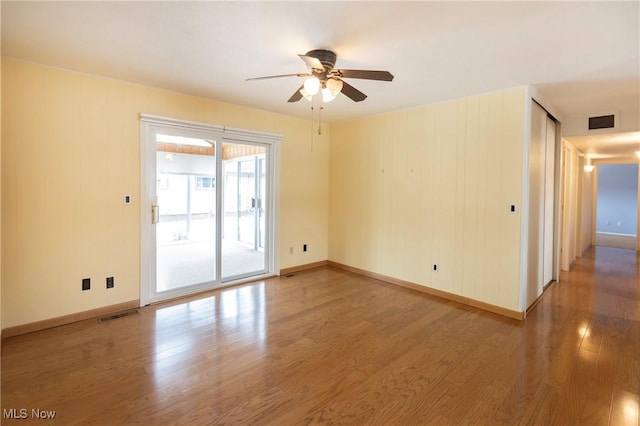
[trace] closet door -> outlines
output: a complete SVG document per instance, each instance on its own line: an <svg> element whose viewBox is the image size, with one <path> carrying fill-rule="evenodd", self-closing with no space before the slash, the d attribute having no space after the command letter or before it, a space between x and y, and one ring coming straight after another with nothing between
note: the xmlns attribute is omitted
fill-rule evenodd
<svg viewBox="0 0 640 426"><path fill-rule="evenodd" d="M543 225L544 229L543 234L544 238L543 245L543 262L542 283L543 287L550 283L553 279L554 216L555 158L555 148L556 126L555 121L546 115L545 149L544 180L544 216Z"/></svg>
<svg viewBox="0 0 640 426"><path fill-rule="evenodd" d="M546 111L536 103L532 101L531 133L529 155L529 207L528 230L528 251L526 307L530 307L543 292L543 271L545 223L545 207L544 203L545 197L546 127Z"/></svg>
<svg viewBox="0 0 640 426"><path fill-rule="evenodd" d="M532 101L530 142L529 153L529 206L527 274L526 309L542 295L544 287L554 279L554 231L555 199L556 123L540 105Z"/></svg>

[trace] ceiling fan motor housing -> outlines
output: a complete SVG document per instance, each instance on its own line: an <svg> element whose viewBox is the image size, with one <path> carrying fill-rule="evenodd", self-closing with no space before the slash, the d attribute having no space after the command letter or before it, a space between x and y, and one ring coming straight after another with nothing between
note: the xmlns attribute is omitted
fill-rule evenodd
<svg viewBox="0 0 640 426"><path fill-rule="evenodd" d="M317 50L312 50L306 53L306 56L308 56L316 58L320 61L324 68L324 72L329 73L334 67L337 59L337 55L333 52L328 50L320 49L315 49Z"/></svg>

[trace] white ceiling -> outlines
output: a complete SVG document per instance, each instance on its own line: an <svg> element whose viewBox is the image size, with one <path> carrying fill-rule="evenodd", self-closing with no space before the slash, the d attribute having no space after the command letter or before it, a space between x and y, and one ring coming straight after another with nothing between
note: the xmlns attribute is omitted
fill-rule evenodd
<svg viewBox="0 0 640 426"><path fill-rule="evenodd" d="M607 135L593 135L570 137L565 138L579 150L583 152L587 157L596 160L609 160L614 159L618 160L637 161L640 156L635 154L640 151L640 132L627 132Z"/></svg>
<svg viewBox="0 0 640 426"><path fill-rule="evenodd" d="M296 55L320 47L336 51L338 68L390 70L395 76L393 83L349 79L349 83L370 96L358 104L341 95L323 109L323 121L336 122L529 84L533 85L555 109L564 115L575 116L600 111L638 110L640 103L640 3L636 1L618 2L304 2L153 2L22 2L2 1L2 54L9 57L157 87L309 119L311 106L304 100L293 104L285 102L301 83L298 77L246 82L246 77L305 72L305 65Z"/></svg>

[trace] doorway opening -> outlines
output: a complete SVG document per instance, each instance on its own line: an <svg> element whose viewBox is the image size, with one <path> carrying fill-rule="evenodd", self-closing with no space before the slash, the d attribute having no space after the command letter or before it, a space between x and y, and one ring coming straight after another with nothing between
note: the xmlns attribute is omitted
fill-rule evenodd
<svg viewBox="0 0 640 426"><path fill-rule="evenodd" d="M597 187L595 233L595 245L635 250L637 246L638 228L638 163L621 163L619 164L597 164Z"/></svg>

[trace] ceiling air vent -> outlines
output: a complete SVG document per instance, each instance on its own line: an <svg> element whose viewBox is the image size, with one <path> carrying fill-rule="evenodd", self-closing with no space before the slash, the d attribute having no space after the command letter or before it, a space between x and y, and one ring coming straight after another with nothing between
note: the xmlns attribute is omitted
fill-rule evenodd
<svg viewBox="0 0 640 426"><path fill-rule="evenodd" d="M588 125L589 130L613 128L615 127L614 122L614 115L605 115L602 116L589 117L589 127Z"/></svg>

